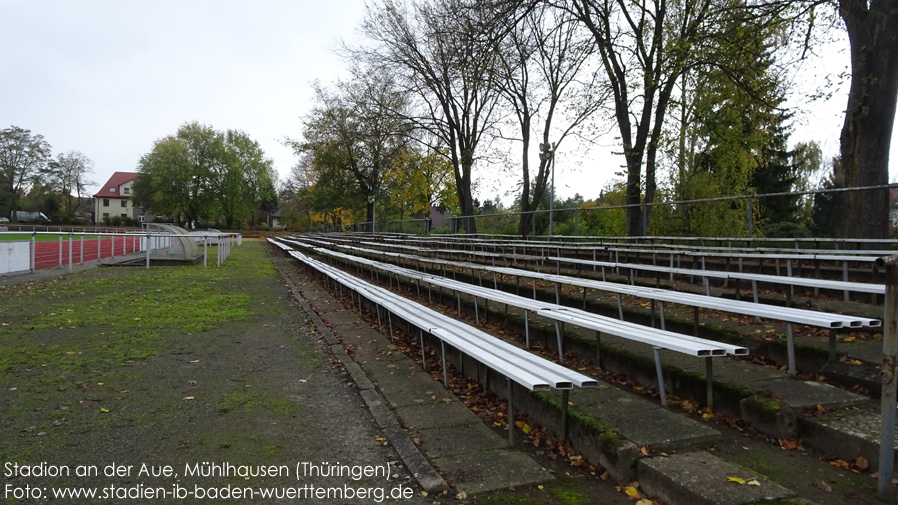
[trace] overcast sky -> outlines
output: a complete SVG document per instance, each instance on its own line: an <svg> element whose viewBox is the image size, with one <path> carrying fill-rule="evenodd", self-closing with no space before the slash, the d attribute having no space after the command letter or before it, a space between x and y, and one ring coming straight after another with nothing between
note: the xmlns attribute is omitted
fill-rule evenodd
<svg viewBox="0 0 898 505"><path fill-rule="evenodd" d="M283 178L296 161L291 151L279 142L286 137L299 137L301 117L311 108L311 81L332 82L345 74L345 64L333 53L340 40L358 40L357 28L363 16L364 0L0 0L0 129L15 125L44 136L56 154L78 149L95 163L93 180L100 186L116 171L135 171L140 156L150 151L155 140L175 132L184 122L197 121L219 130L239 129L261 144ZM576 192L592 198L620 167L607 153L620 150L611 136L583 163L574 163L573 156L559 153L557 181L559 198L571 196ZM802 105L809 113L798 115L792 142L815 139L821 142L827 157L837 153L845 96L839 93L829 104ZM835 53L827 58L825 71L809 69L796 79L807 86L822 79L824 72L840 72L847 63L847 55ZM480 185L480 198L503 197L510 185L486 178ZM894 181L897 154L890 163ZM898 137L893 137L893 153L898 153Z"/></svg>

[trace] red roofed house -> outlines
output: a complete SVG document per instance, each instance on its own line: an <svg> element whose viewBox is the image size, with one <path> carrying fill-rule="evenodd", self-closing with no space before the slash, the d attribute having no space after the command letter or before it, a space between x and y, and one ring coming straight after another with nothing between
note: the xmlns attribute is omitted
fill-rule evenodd
<svg viewBox="0 0 898 505"><path fill-rule="evenodd" d="M138 213L138 208L134 207L131 200L131 189L135 178L138 174L134 172L115 172L94 196L95 218L96 223L103 223L105 218L109 218L117 216L126 217L143 221L142 209Z"/></svg>

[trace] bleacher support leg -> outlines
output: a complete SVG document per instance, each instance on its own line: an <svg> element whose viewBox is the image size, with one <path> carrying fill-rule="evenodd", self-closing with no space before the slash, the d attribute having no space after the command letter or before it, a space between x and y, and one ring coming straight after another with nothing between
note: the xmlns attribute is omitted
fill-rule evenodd
<svg viewBox="0 0 898 505"><path fill-rule="evenodd" d="M828 362L833 363L836 361L836 353L837 331L835 328L831 328L829 333L828 350Z"/></svg>
<svg viewBox="0 0 898 505"><path fill-rule="evenodd" d="M617 302L619 314L619 319L623 322L624 318L622 306L622 302L621 295L617 293Z"/></svg>
<svg viewBox="0 0 898 505"><path fill-rule="evenodd" d="M569 402L569 390L565 388L562 392L562 439L564 442L568 442L569 432L568 410Z"/></svg>
<svg viewBox="0 0 898 505"><path fill-rule="evenodd" d="M515 428L513 405L513 388L511 380L508 378L506 378L507 389L508 421L508 430L509 446L514 446L514 426Z"/></svg>
<svg viewBox="0 0 898 505"><path fill-rule="evenodd" d="M789 375L794 378L797 375L793 331L792 322L786 322L787 338L787 348L788 370Z"/></svg>
<svg viewBox="0 0 898 505"><path fill-rule="evenodd" d="M666 398L666 393L663 374L660 357L660 347L653 347L654 359L655 357L656 373L658 382L659 394L662 406L666 409L668 406Z"/></svg>
<svg viewBox="0 0 898 505"><path fill-rule="evenodd" d="M694 323L694 336L698 337L699 335L700 318L699 307L694 305L693 309Z"/></svg>
<svg viewBox="0 0 898 505"><path fill-rule="evenodd" d="M557 339L558 352L559 356L559 362L563 364L564 363L563 356L563 335L560 324L557 320L554 322L555 326Z"/></svg>
<svg viewBox="0 0 898 505"><path fill-rule="evenodd" d="M713 368L712 357L709 356L705 358L706 364L706 384L707 408L713 410L714 406L713 393Z"/></svg>
<svg viewBox="0 0 898 505"><path fill-rule="evenodd" d="M663 301L659 301L660 322L661 326L661 330L664 331L666 330L665 325L664 307L664 303Z"/></svg>
<svg viewBox="0 0 898 505"><path fill-rule="evenodd" d="M424 343L423 334L423 330L419 329L419 336L421 347L422 363L422 367L426 372L426 361Z"/></svg>
<svg viewBox="0 0 898 505"><path fill-rule="evenodd" d="M530 349L529 336L529 311L525 309L524 312L525 337L525 344L527 349L529 350Z"/></svg>
<svg viewBox="0 0 898 505"><path fill-rule="evenodd" d="M391 317L391 312L388 310L387 312L390 335L391 342L394 342L393 329Z"/></svg>
<svg viewBox="0 0 898 505"><path fill-rule="evenodd" d="M445 348L445 342L441 341L441 347L442 361L443 373L444 387L448 388L448 381L447 366Z"/></svg>

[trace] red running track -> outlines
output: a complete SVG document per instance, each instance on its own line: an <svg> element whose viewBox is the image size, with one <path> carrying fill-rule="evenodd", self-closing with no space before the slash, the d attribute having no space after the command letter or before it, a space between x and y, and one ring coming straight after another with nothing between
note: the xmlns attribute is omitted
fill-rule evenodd
<svg viewBox="0 0 898 505"><path fill-rule="evenodd" d="M83 241L83 255L82 251L82 241L79 237L72 240L72 263L77 264L83 262L113 257L113 244L114 246L114 257L138 251L140 247L140 237L131 236L115 237L104 236L99 239L86 237ZM41 241L35 242L35 270L69 265L69 239L65 238L61 241ZM62 250L62 260L60 263L60 246Z"/></svg>

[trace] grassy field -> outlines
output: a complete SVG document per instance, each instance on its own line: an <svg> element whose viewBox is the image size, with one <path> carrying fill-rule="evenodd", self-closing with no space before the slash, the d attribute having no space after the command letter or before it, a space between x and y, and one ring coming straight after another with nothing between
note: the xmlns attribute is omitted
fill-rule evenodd
<svg viewBox="0 0 898 505"><path fill-rule="evenodd" d="M233 289L254 278L273 275L273 269L268 261L242 261L240 256L255 253L248 248L236 248L233 253L236 258L221 269L203 269L201 264L185 267L123 268L113 276L103 270L41 282L8 287L3 292L4 303L0 309L0 383L5 382L2 374L14 367L41 367L53 370L67 370L147 357L159 351L159 335L164 332L197 333L250 314L250 296ZM42 345L34 346L30 336L42 334Z"/></svg>
<svg viewBox="0 0 898 505"><path fill-rule="evenodd" d="M0 425L0 453L7 455L53 457L55 448L73 443L61 425L95 426L115 420L116 406L110 405L110 395L126 402L128 395L120 392L145 388L147 380L152 384L167 380L158 375L168 358L191 349L215 350L224 344L216 332L227 326L234 335L245 331L250 320L272 318L274 305L258 299L259 285L270 286L276 274L260 243L248 243L233 250L232 255L222 268L206 268L199 265L144 268L112 267L95 269L56 278L0 287ZM266 396L242 403L243 390L221 392L211 408L224 411L261 402ZM290 409L277 401L281 413ZM41 433L38 444L30 438Z"/></svg>

